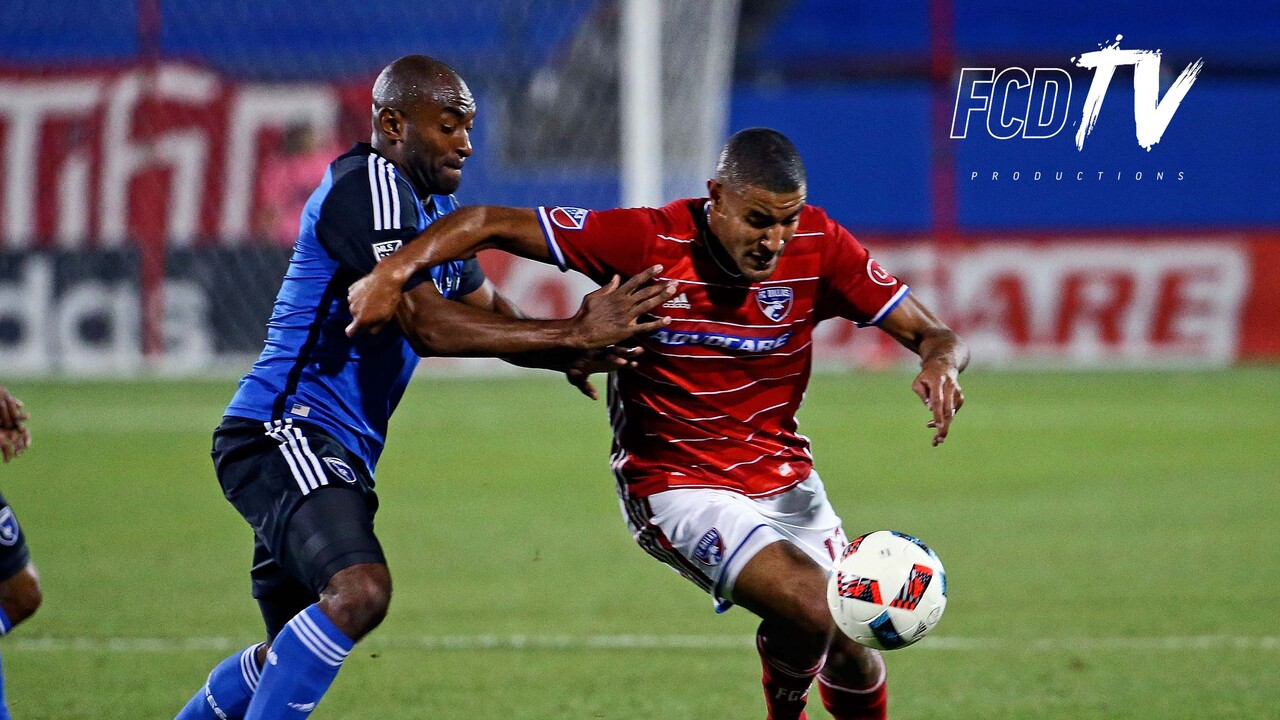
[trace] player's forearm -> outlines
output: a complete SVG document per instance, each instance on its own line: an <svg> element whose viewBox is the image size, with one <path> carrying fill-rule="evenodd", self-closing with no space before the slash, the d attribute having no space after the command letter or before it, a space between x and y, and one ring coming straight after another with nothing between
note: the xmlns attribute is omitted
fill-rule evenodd
<svg viewBox="0 0 1280 720"><path fill-rule="evenodd" d="M521 367L565 372L585 355L583 351L564 348L552 348L554 349L525 352L501 358L506 362ZM524 313L509 299L495 289L491 293L488 307L481 306L481 309L486 309L512 319L527 319Z"/></svg>
<svg viewBox="0 0 1280 720"><path fill-rule="evenodd" d="M510 357L559 349L586 350L578 325L571 320L532 320L511 318L443 299L427 308L407 296L400 310L400 323L410 344L420 356L481 357Z"/></svg>
<svg viewBox="0 0 1280 720"><path fill-rule="evenodd" d="M473 206L462 208L446 215L430 225L423 233L377 265L373 274L392 279L400 287L418 272L445 262L472 257L481 250L492 248L539 259L539 253L548 254L547 250L540 247L540 229L534 211L514 208Z"/></svg>

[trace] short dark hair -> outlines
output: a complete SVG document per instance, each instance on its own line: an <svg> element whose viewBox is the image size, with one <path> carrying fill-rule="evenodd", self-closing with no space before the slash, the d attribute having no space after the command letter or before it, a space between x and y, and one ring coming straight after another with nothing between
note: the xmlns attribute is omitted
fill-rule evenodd
<svg viewBox="0 0 1280 720"><path fill-rule="evenodd" d="M798 151L788 138L778 131L767 128L748 128L735 133L725 144L720 154L716 168L715 179L722 184L736 188L759 187L772 192L785 193L803 190L807 183L805 169Z"/></svg>

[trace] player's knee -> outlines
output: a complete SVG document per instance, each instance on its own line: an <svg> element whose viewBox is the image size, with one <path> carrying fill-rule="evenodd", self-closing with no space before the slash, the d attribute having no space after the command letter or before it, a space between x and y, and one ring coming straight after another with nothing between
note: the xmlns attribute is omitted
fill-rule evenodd
<svg viewBox="0 0 1280 720"><path fill-rule="evenodd" d="M813 643L826 645L829 641L835 628L833 619L824 597L815 598L808 596L796 598L797 615L794 619L799 632L804 633Z"/></svg>
<svg viewBox="0 0 1280 720"><path fill-rule="evenodd" d="M790 596L786 600L786 607L791 609L789 619L793 632L801 634L813 642L825 645L830 638L834 629L834 622L824 593L817 593L807 583L791 585L785 592Z"/></svg>
<svg viewBox="0 0 1280 720"><path fill-rule="evenodd" d="M338 628L353 639L359 639L377 627L386 616L391 598L391 577L385 565L363 564L344 569L333 576L321 597L321 607Z"/></svg>
<svg viewBox="0 0 1280 720"><path fill-rule="evenodd" d="M883 674L884 666L880 653L875 650L856 643L842 633L837 632L828 651L824 672L828 678L838 681L848 687L863 688L877 683Z"/></svg>
<svg viewBox="0 0 1280 720"><path fill-rule="evenodd" d="M33 566L29 565L20 572L4 582L0 590L0 603L12 627L33 616L42 603L43 598L37 575Z"/></svg>

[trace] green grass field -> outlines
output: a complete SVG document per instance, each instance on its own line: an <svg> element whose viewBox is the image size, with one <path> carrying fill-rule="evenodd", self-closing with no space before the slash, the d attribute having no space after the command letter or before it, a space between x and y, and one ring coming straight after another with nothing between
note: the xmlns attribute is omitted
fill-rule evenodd
<svg viewBox="0 0 1280 720"><path fill-rule="evenodd" d="M1223 372L1131 373L972 373L965 377L967 404L947 445L931 450L925 412L909 392L909 374L818 376L800 420L849 535L886 527L917 533L937 550L948 568L950 605L936 635L888 657L893 719L1280 718L1280 446L1275 431L1277 368ZM352 657L315 717L376 719L763 718L751 615L740 610L716 617L706 596L635 548L621 522L606 461L608 438L604 412L552 378L416 382L400 408L379 473L380 531L397 587L389 619ZM171 718L219 659L259 637L260 622L247 588L252 533L219 493L208 458L209 436L235 383L10 383L33 413L34 446L28 455L0 470L0 485L27 531L47 593L42 613L0 642L14 717L24 720Z"/></svg>

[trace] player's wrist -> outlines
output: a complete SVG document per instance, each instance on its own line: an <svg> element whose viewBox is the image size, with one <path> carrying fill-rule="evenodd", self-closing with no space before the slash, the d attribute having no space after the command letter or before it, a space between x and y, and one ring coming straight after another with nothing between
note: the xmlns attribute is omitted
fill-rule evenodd
<svg viewBox="0 0 1280 720"><path fill-rule="evenodd" d="M582 316L580 315L566 322L561 330L563 338L562 347L581 353L587 352L595 348L590 340L590 334L584 326Z"/></svg>
<svg viewBox="0 0 1280 720"><path fill-rule="evenodd" d="M377 265L374 270L374 276L400 290L408 281L412 277L413 269L409 264L399 260L393 255Z"/></svg>

